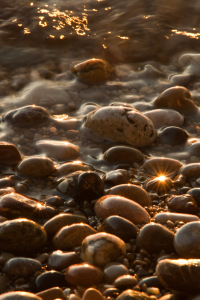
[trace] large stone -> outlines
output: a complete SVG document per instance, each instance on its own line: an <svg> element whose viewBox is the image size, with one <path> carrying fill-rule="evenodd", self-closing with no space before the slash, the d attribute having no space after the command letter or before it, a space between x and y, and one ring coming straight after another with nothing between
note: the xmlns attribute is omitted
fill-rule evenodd
<svg viewBox="0 0 200 300"><path fill-rule="evenodd" d="M35 272L40 271L42 267L41 263L38 261L34 259L22 257L15 257L6 262L6 263L3 269L5 273L11 277L15 277L14 276L26 278L26 277L33 276Z"/></svg>
<svg viewBox="0 0 200 300"><path fill-rule="evenodd" d="M148 118L138 111L134 109L124 107L116 106L109 106L100 108L88 114L85 121L84 126L90 129L94 132L101 136L114 142L120 143L124 143L136 147L145 147L153 143L156 138L156 134L153 123Z"/></svg>

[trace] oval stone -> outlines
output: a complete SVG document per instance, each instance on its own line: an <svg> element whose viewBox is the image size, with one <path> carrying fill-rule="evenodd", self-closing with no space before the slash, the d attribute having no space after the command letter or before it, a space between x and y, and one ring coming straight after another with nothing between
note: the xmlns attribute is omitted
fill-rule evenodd
<svg viewBox="0 0 200 300"><path fill-rule="evenodd" d="M182 164L177 160L168 158L160 157L155 157L157 158L152 158L148 160L143 164L143 168L147 171L151 173L153 175L165 175L165 176L169 175L174 172L178 172L178 171L182 166Z"/></svg>
<svg viewBox="0 0 200 300"><path fill-rule="evenodd" d="M81 250L81 259L86 262L93 264L99 267L103 267L109 263L114 261L120 256L124 254L125 256L126 252L125 243L119 238L114 235L106 233L95 233L97 234L90 235L85 238L82 243Z"/></svg>
<svg viewBox="0 0 200 300"><path fill-rule="evenodd" d="M89 165L82 163L84 162L78 161L72 161L74 162L69 162L62 164L57 167L57 174L59 177L64 176L77 171L88 171L94 169Z"/></svg>
<svg viewBox="0 0 200 300"><path fill-rule="evenodd" d="M188 214L178 213L167 212L163 213L159 213L154 216L156 222L164 224L169 220L173 222L177 221L181 221L185 223L191 222L194 221L198 221L199 219L199 217L194 215Z"/></svg>
<svg viewBox="0 0 200 300"><path fill-rule="evenodd" d="M65 277L66 281L73 285L78 286L88 287L98 284L102 281L103 276L103 272L98 267L91 265L87 263L82 263L80 264L76 264L71 266L66 269L65 273Z"/></svg>
<svg viewBox="0 0 200 300"><path fill-rule="evenodd" d="M48 259L48 267L55 270L62 270L70 266L71 265L76 264L80 262L80 259L77 253L75 252L64 252L59 250L57 251L52 252Z"/></svg>
<svg viewBox="0 0 200 300"><path fill-rule="evenodd" d="M9 276L14 277L14 276L26 278L27 277L34 275L34 273L40 270L41 270L42 266L40 262L34 259L22 257L15 257L6 262L3 269L5 273Z"/></svg>
<svg viewBox="0 0 200 300"><path fill-rule="evenodd" d="M46 232L43 227L33 221L26 219L14 219L16 220L6 221L0 224L0 250L15 253L27 253L36 251L41 248L45 246L47 240L47 236Z"/></svg>
<svg viewBox="0 0 200 300"><path fill-rule="evenodd" d="M0 300L43 300L42 298L32 293L21 291L14 291L16 292L11 291L13 292L8 292L0 295Z"/></svg>
<svg viewBox="0 0 200 300"><path fill-rule="evenodd" d="M167 202L168 208L173 210L177 212L188 213L194 214L197 213L198 209L197 204L193 197L191 195L187 194L182 194L184 195L172 196Z"/></svg>
<svg viewBox="0 0 200 300"><path fill-rule="evenodd" d="M48 158L42 157L30 157L25 159L18 165L18 169L17 167L19 173L24 176L36 178L42 178L48 176L54 172L56 168L52 160Z"/></svg>
<svg viewBox="0 0 200 300"><path fill-rule="evenodd" d="M0 142L0 163L10 165L14 165L18 163L22 160L21 155L17 147L13 144L5 142Z"/></svg>
<svg viewBox="0 0 200 300"><path fill-rule="evenodd" d="M146 250L147 252L152 253L158 253L162 250L165 250L165 252L170 253L174 251L173 241L174 239L174 233L168 229L164 226L156 223L152 223L148 224L143 227L142 228L137 236L136 243L137 246Z"/></svg>
<svg viewBox="0 0 200 300"><path fill-rule="evenodd" d="M76 159L79 155L79 151L78 147L71 143L62 141L46 140L41 140L36 143L36 150L37 148L40 153L43 153L48 157L54 158L58 160L71 160Z"/></svg>
<svg viewBox="0 0 200 300"><path fill-rule="evenodd" d="M191 222L182 226L177 232L175 235L174 242L174 246L176 250L176 251L181 257L186 258L200 258L200 222L196 221L198 222Z"/></svg>
<svg viewBox="0 0 200 300"><path fill-rule="evenodd" d="M151 120L155 127L157 129L161 128L165 126L177 126L181 127L182 126L184 121L184 117L178 112L172 109L157 109L145 112L144 111L144 115L148 117Z"/></svg>
<svg viewBox="0 0 200 300"><path fill-rule="evenodd" d="M90 129L99 135L114 142L118 142L123 143L130 145L134 147L145 147L153 143L156 138L156 133L154 129L154 125L148 118L138 111L130 108L109 106L107 107L100 108L88 114L85 121L84 126Z"/></svg>
<svg viewBox="0 0 200 300"><path fill-rule="evenodd" d="M141 292L135 291L131 289L128 289L124 291L115 299L118 300L152 300L152 297L147 294L143 292Z"/></svg>
<svg viewBox="0 0 200 300"><path fill-rule="evenodd" d="M200 163L192 163L188 164L182 168L181 167L180 174L184 176L185 176L190 179L192 178L199 177L200 175Z"/></svg>
<svg viewBox="0 0 200 300"><path fill-rule="evenodd" d="M115 163L118 162L134 163L135 162L139 163L140 162L144 159L144 156L142 152L132 147L124 146L115 146L110 148L103 154L103 158L109 162Z"/></svg>
<svg viewBox="0 0 200 300"><path fill-rule="evenodd" d="M53 271L48 271L43 273L36 278L36 285L38 292L55 287L61 287L59 288L67 287L67 283L65 279L65 276L61 273L57 271L51 270Z"/></svg>
<svg viewBox="0 0 200 300"><path fill-rule="evenodd" d="M173 146L180 145L186 143L188 138L189 138L189 134L184 130L181 128L174 126L170 126L160 130L158 134L158 136L160 143L169 145Z"/></svg>
<svg viewBox="0 0 200 300"><path fill-rule="evenodd" d="M52 300L57 299L62 300L60 299L66 300L66 296L64 292L61 288L57 287L53 287L53 288L48 289L38 293L36 295L40 297L44 300Z"/></svg>
<svg viewBox="0 0 200 300"><path fill-rule="evenodd" d="M82 299L83 300L104 300L104 298L100 291L99 291L96 289L92 288L88 288L84 293Z"/></svg>
<svg viewBox="0 0 200 300"><path fill-rule="evenodd" d="M121 276L120 276L114 281L114 285L118 288L124 289L129 287L133 287L137 285L138 281L135 276L129 275L123 275Z"/></svg>
<svg viewBox="0 0 200 300"><path fill-rule="evenodd" d="M95 212L98 218L106 219L108 217L114 215L118 215L126 219L127 219L135 224L149 223L150 221L150 216L146 210L140 205L134 201L128 199L124 197L112 195L108 195L100 198L95 204Z"/></svg>
<svg viewBox="0 0 200 300"><path fill-rule="evenodd" d="M90 226L86 224L81 223L79 224L74 224L67 226L61 228L54 237L52 241L54 248L61 250L70 250L81 245L82 242L86 236L96 233L96 230L94 229Z"/></svg>
<svg viewBox="0 0 200 300"><path fill-rule="evenodd" d="M191 189L186 193L192 196L195 200L196 201L198 206L200 206L200 188L193 188Z"/></svg>
<svg viewBox="0 0 200 300"><path fill-rule="evenodd" d="M120 276L129 274L129 270L128 269L125 265L118 263L114 262L116 263L109 263L109 264L105 266L103 273L104 273L104 279L107 283L111 284Z"/></svg>
<svg viewBox="0 0 200 300"><path fill-rule="evenodd" d="M165 259L158 262L156 269L156 273L161 284L167 289L177 292L194 294L200 291L200 284L199 280L200 272L200 259Z"/></svg>
<svg viewBox="0 0 200 300"><path fill-rule="evenodd" d="M151 205L152 201L150 196L149 195L146 190L139 186L132 184L121 184L116 186L115 186L108 190L107 193L109 195L118 195L129 199L134 201L142 206L147 206Z"/></svg>

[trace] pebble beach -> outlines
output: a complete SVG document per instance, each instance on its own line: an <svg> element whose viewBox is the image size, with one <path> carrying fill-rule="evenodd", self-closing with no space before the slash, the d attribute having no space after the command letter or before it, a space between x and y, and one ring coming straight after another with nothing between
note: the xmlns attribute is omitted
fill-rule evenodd
<svg viewBox="0 0 200 300"><path fill-rule="evenodd" d="M200 300L200 294L200 74L200 27L198 23L200 8L198 1L142 1L86 0L33 2L18 0L15 2L2 0L0 16L0 227L0 300Z"/></svg>

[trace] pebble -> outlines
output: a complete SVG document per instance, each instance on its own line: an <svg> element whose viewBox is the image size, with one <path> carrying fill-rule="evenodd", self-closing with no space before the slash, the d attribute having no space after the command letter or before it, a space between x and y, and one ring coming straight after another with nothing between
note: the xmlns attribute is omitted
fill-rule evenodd
<svg viewBox="0 0 200 300"><path fill-rule="evenodd" d="M193 188L189 190L188 190L187 194L191 195L193 197L199 207L200 205L200 188Z"/></svg>
<svg viewBox="0 0 200 300"><path fill-rule="evenodd" d="M51 175L56 169L56 168L53 162L50 158L40 157L32 156L34 157L29 157L24 159L18 166L18 172L22 175L28 177L38 178L42 178Z"/></svg>
<svg viewBox="0 0 200 300"><path fill-rule="evenodd" d="M181 221L185 223L191 222L194 221L198 221L199 219L199 217L195 215L179 213L165 212L163 213L159 213L154 216L156 222L164 224L169 220L173 222L177 221Z"/></svg>
<svg viewBox="0 0 200 300"><path fill-rule="evenodd" d="M94 209L97 217L100 218L105 219L110 216L114 215L118 215L126 219L127 219L135 224L149 223L150 221L150 216L146 210L140 205L134 201L127 198L120 196L108 195L100 198L95 204Z"/></svg>
<svg viewBox="0 0 200 300"><path fill-rule="evenodd" d="M184 213L189 213L193 214L197 213L198 209L197 204L193 197L189 194L181 194L183 195L173 196L167 201L168 208L173 210L177 212Z"/></svg>
<svg viewBox="0 0 200 300"><path fill-rule="evenodd" d="M111 171L106 173L102 178L103 181L105 186L111 186L116 185L125 184L130 182L130 176L128 171L124 169L116 169L118 170Z"/></svg>
<svg viewBox="0 0 200 300"><path fill-rule="evenodd" d="M104 159L109 162L113 163L120 162L132 163L136 162L139 163L143 161L144 157L143 153L137 149L133 147L123 146L116 146L109 148L103 155L103 159Z"/></svg>
<svg viewBox="0 0 200 300"><path fill-rule="evenodd" d="M127 275L129 274L129 270L128 269L125 265L115 262L111 263L110 263L105 266L103 271L104 275L104 279L107 283L112 284L118 277L123 275Z"/></svg>
<svg viewBox="0 0 200 300"><path fill-rule="evenodd" d="M103 272L97 267L87 263L83 263L79 264L76 264L71 266L66 269L65 273L65 277L66 281L73 285L78 286L87 287L91 287L94 285L98 284L102 281L103 277Z"/></svg>
<svg viewBox="0 0 200 300"><path fill-rule="evenodd" d="M180 127L182 126L184 121L184 117L178 112L176 110L170 109L157 109L145 112L144 111L144 115L148 117L152 122L153 123L155 128L158 129L159 129L165 126L176 126Z"/></svg>
<svg viewBox="0 0 200 300"><path fill-rule="evenodd" d="M16 219L7 221L0 223L0 245L1 251L9 252L14 253L28 253L36 251L45 246L47 240L47 236L46 232L43 227L33 221L27 219L23 219L19 218L20 219Z"/></svg>
<svg viewBox="0 0 200 300"><path fill-rule="evenodd" d="M84 83L92 85L96 85L101 84L106 81L109 80L113 79L114 75L114 70L113 68L106 60L93 58L80 63L72 67L71 72L75 74L77 77L79 79Z"/></svg>
<svg viewBox="0 0 200 300"><path fill-rule="evenodd" d="M165 259L158 262L156 269L156 273L160 282L165 288L175 292L179 292L183 294L188 293L194 294L200 292L200 284L198 279L200 271L200 259Z"/></svg>
<svg viewBox="0 0 200 300"><path fill-rule="evenodd" d="M134 300L132 299L137 300L154 300L151 297L146 294L147 293L135 291L131 289L128 289L124 291L115 299L118 300L131 300L129 299Z"/></svg>
<svg viewBox="0 0 200 300"><path fill-rule="evenodd" d="M191 115L197 112L198 111L198 107L196 105L193 101L192 97L188 89L182 86L174 86L176 87L171 87L167 89L158 96L158 98L154 100L152 104L160 108L166 108L173 109L179 112L184 115Z"/></svg>
<svg viewBox="0 0 200 300"><path fill-rule="evenodd" d="M10 291L12 292L8 292L0 295L0 300L43 300L42 298L34 294L29 292L19 291Z"/></svg>
<svg viewBox="0 0 200 300"><path fill-rule="evenodd" d="M36 295L40 297L44 300L50 300L61 299L66 300L66 296L62 289L58 287L53 287L55 288L51 288L38 293Z"/></svg>
<svg viewBox="0 0 200 300"><path fill-rule="evenodd" d="M176 251L181 257L186 258L200 258L200 222L196 221L183 225L180 229L179 229L175 235L174 242L174 246L176 250Z"/></svg>
<svg viewBox="0 0 200 300"><path fill-rule="evenodd" d="M97 231L87 224L80 223L78 224L74 224L62 227L56 234L53 239L52 242L55 249L64 250L71 250L75 247L76 247L80 246L85 237L92 234L95 234Z"/></svg>
<svg viewBox="0 0 200 300"><path fill-rule="evenodd" d="M13 178L7 177L3 178L1 178L0 181L0 189L8 187L12 187L14 184L13 180L11 179Z"/></svg>
<svg viewBox="0 0 200 300"><path fill-rule="evenodd" d="M88 221L86 217L69 213L62 213L52 218L44 224L44 228L48 235L50 236L54 236L62 227L70 225L77 223L88 223Z"/></svg>
<svg viewBox="0 0 200 300"><path fill-rule="evenodd" d="M36 287L38 292L40 292L54 287L58 287L62 288L67 286L67 283L63 274L57 271L52 270L50 271L46 271L36 278Z"/></svg>
<svg viewBox="0 0 200 300"><path fill-rule="evenodd" d="M36 143L36 148L40 153L44 153L46 156L51 158L63 161L66 160L71 160L76 159L79 155L79 149L73 144L68 142L52 140L46 141L48 140L41 140Z"/></svg>
<svg viewBox="0 0 200 300"><path fill-rule="evenodd" d="M192 178L199 177L200 175L200 163L191 163L181 168L180 173L181 175L185 176L190 179Z"/></svg>
<svg viewBox="0 0 200 300"><path fill-rule="evenodd" d="M52 252L48 259L48 267L51 269L60 271L64 269L69 267L71 265L75 264L80 263L80 259L77 253L75 252L65 252L58 250L53 252Z"/></svg>
<svg viewBox="0 0 200 300"><path fill-rule="evenodd" d="M169 177L165 177L164 175L164 178L159 176L160 177L155 178L152 180L148 181L146 185L145 186L146 191L151 192L157 192L159 194L166 193L170 191L172 187L172 181Z"/></svg>
<svg viewBox="0 0 200 300"><path fill-rule="evenodd" d="M46 200L46 204L52 206L57 206L55 207L63 206L64 204L63 198L62 200L59 196L51 196Z"/></svg>
<svg viewBox="0 0 200 300"><path fill-rule="evenodd" d="M64 176L77 171L87 171L92 170L92 167L80 161L72 161L74 162L69 162L59 165L56 170L57 174L59 177Z"/></svg>
<svg viewBox="0 0 200 300"><path fill-rule="evenodd" d="M160 130L158 134L159 142L163 144L174 146L184 144L186 143L188 138L189 138L189 134L184 130L181 128L174 126L170 126Z"/></svg>
<svg viewBox="0 0 200 300"><path fill-rule="evenodd" d="M115 106L109 106L100 108L88 114L85 121L84 126L90 129L99 135L114 142L118 142L130 145L134 147L144 147L149 145L153 143L156 137L156 133L152 122L140 112L134 109Z"/></svg>
<svg viewBox="0 0 200 300"><path fill-rule="evenodd" d="M156 176L164 175L166 176L174 172L178 172L182 165L178 160L168 158L160 157L155 157L157 158L152 158L146 161L145 162L142 167L153 175L158 175Z"/></svg>
<svg viewBox="0 0 200 300"><path fill-rule="evenodd" d="M101 292L94 288L87 288L82 297L82 300L104 300L104 298Z"/></svg>
<svg viewBox="0 0 200 300"><path fill-rule="evenodd" d="M200 157L200 142L196 141L198 142L193 143L189 148L188 151L192 157L193 156L194 156L198 158Z"/></svg>
<svg viewBox="0 0 200 300"><path fill-rule="evenodd" d="M145 284L147 288L148 287L156 287L160 289L163 289L164 288L158 279L158 277L156 276L149 276L151 277L142 278L142 280L140 280L138 284L140 287L141 289L142 287L142 285Z"/></svg>
<svg viewBox="0 0 200 300"><path fill-rule="evenodd" d="M174 241L174 233L161 224L154 223L150 223L150 224L145 225L140 231L137 236L136 243L137 246L146 250L147 252L152 253L158 253L162 250L163 250L168 253L174 252L173 239Z"/></svg>
<svg viewBox="0 0 200 300"><path fill-rule="evenodd" d="M19 163L22 159L19 149L13 144L1 141L0 144L0 163L8 165L14 165Z"/></svg>
<svg viewBox="0 0 200 300"><path fill-rule="evenodd" d="M131 275L121 275L123 276L119 276L116 280L115 278L114 284L116 287L117 288L122 289L130 287L130 286L133 287L137 285L138 281L136 277Z"/></svg>
<svg viewBox="0 0 200 300"><path fill-rule="evenodd" d="M11 277L18 276L16 277L21 277L25 278L34 275L34 273L41 270L42 266L40 262L34 259L22 257L15 257L6 262L3 269L6 274L7 275Z"/></svg>
<svg viewBox="0 0 200 300"><path fill-rule="evenodd" d="M82 243L81 250L81 259L84 261L99 267L103 267L107 265L109 263L114 261L120 256L126 253L126 249L125 244L121 239L114 235L106 233L95 233L97 234L90 235L85 238Z"/></svg>
<svg viewBox="0 0 200 300"><path fill-rule="evenodd" d="M134 201L144 207L144 206L148 206L151 205L152 202L148 192L143 188L139 186L132 184L121 184L116 186L115 186L108 190L106 194L111 195L116 195L124 197Z"/></svg>
<svg viewBox="0 0 200 300"><path fill-rule="evenodd" d="M121 239L125 242L129 242L130 240L131 239L136 238L137 234L139 231L137 226L128 220L122 217L118 216L110 216L103 221L101 225L101 231L109 233L115 235ZM98 229L100 232L99 228Z"/></svg>

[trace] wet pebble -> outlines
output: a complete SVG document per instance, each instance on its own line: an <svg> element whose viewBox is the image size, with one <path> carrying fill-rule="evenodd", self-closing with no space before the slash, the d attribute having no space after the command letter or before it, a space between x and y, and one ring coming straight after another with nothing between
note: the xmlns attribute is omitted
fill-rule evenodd
<svg viewBox="0 0 200 300"><path fill-rule="evenodd" d="M76 264L80 262L80 259L77 253L75 252L64 252L59 250L52 252L48 259L48 267L52 269L57 270L59 271L69 267L71 265Z"/></svg>
<svg viewBox="0 0 200 300"><path fill-rule="evenodd" d="M0 163L10 165L14 165L19 163L22 159L21 155L17 147L13 144L5 142L0 142Z"/></svg>
<svg viewBox="0 0 200 300"><path fill-rule="evenodd" d="M173 241L174 239L174 233L161 224L153 223L149 223L151 224L148 224L143 227L142 228L137 236L136 243L137 246L146 250L147 252L152 253L158 253L162 250L165 250L165 252L170 253L174 251Z"/></svg>
<svg viewBox="0 0 200 300"><path fill-rule="evenodd" d="M199 177L200 175L200 163L191 163L181 168L180 173L181 175L185 176L190 179L192 178Z"/></svg>
<svg viewBox="0 0 200 300"><path fill-rule="evenodd" d="M160 177L155 178L152 180L148 181L146 185L145 184L145 189L149 192L157 192L159 194L166 193L170 191L172 187L172 180L168 177L163 177L158 176Z"/></svg>
<svg viewBox="0 0 200 300"><path fill-rule="evenodd" d="M112 284L118 277L123 275L127 275L129 274L129 270L128 269L125 265L119 263L113 262L115 263L110 263L106 265L103 271L104 275L104 279L107 283Z"/></svg>
<svg viewBox="0 0 200 300"><path fill-rule="evenodd" d="M147 288L148 287L156 287L160 289L163 289L163 287L159 280L158 281L158 277L156 276L149 276L151 277L142 278L142 280L140 280L138 284L140 287L141 289L142 287L142 285L145 284Z"/></svg>
<svg viewBox="0 0 200 300"><path fill-rule="evenodd" d="M73 285L77 286L90 287L101 282L103 277L103 272L97 267L87 263L82 263L80 264L76 264L71 266L66 269L65 273L65 277L66 281Z"/></svg>
<svg viewBox="0 0 200 300"><path fill-rule="evenodd" d="M101 292L98 290L94 288L90 288L86 289L86 290L83 295L82 300L104 300L104 298Z"/></svg>
<svg viewBox="0 0 200 300"><path fill-rule="evenodd" d="M50 300L59 299L59 300L61 299L66 300L66 296L62 289L58 287L53 287L55 288L51 288L38 293L36 295L40 297L44 300Z"/></svg>
<svg viewBox="0 0 200 300"><path fill-rule="evenodd" d="M145 206L151 205L152 202L148 192L146 192L146 190L139 186L132 184L122 184L115 186L108 190L106 194L113 195L118 195L127 198L136 202L142 206L144 207Z"/></svg>
<svg viewBox="0 0 200 300"><path fill-rule="evenodd" d="M157 110L153 110L145 112L144 111L144 115L148 117L151 120L155 127L157 129L161 128L165 126L176 126L180 127L182 126L184 121L184 117L178 112L172 109L155 109Z"/></svg>
<svg viewBox="0 0 200 300"><path fill-rule="evenodd" d="M134 147L144 147L150 145L156 139L156 134L153 123L146 117L141 113L136 110L130 108L116 107L112 106L108 106L96 110L88 114L84 124L84 126L90 129L99 135L114 142L118 142L130 145Z"/></svg>
<svg viewBox="0 0 200 300"><path fill-rule="evenodd" d="M193 189L189 189L187 193L193 197L199 207L200 205L200 188L191 188Z"/></svg>
<svg viewBox="0 0 200 300"><path fill-rule="evenodd" d="M194 221L198 221L199 219L199 217L194 215L180 213L164 212L155 215L154 217L156 221L156 222L164 224L169 220L173 222L177 221L181 221L185 223Z"/></svg>
<svg viewBox="0 0 200 300"><path fill-rule="evenodd" d="M5 293L0 296L0 300L43 300L42 298L34 294L29 292L19 291L13 291Z"/></svg>
<svg viewBox="0 0 200 300"><path fill-rule="evenodd" d="M22 175L28 177L38 178L42 178L50 175L54 172L56 168L52 160L48 158L43 157L39 157L33 156L34 157L29 157L24 159L18 166L18 172Z"/></svg>
<svg viewBox="0 0 200 300"><path fill-rule="evenodd" d="M88 236L83 240L81 248L81 259L86 262L93 264L99 267L103 267L107 264L116 260L121 255L126 253L125 244L121 239L114 235L106 233L97 233L92 235Z"/></svg>
<svg viewBox="0 0 200 300"><path fill-rule="evenodd" d="M116 146L109 148L103 155L103 157L106 161L114 163L119 162L133 163L135 162L140 163L144 158L144 156L142 152L135 148L126 146Z"/></svg>
<svg viewBox="0 0 200 300"><path fill-rule="evenodd" d="M117 288L122 289L124 289L129 287L133 287L137 285L138 281L136 277L131 275L121 275L123 276L119 276L114 282L114 284Z"/></svg>
<svg viewBox="0 0 200 300"><path fill-rule="evenodd" d="M150 222L150 217L146 210L140 205L134 201L127 198L120 196L108 195L102 197L96 202L94 207L95 211L96 214L98 218L106 219L108 217L114 215L118 215L126 219L127 219L135 224L148 223Z"/></svg>
<svg viewBox="0 0 200 300"><path fill-rule="evenodd" d="M85 237L89 235L94 234L96 233L96 229L95 231L90 225L79 223L81 224L74 224L67 226L62 227L56 234L53 239L52 242L55 249L64 250L71 250L75 247L80 246Z"/></svg>
<svg viewBox="0 0 200 300"><path fill-rule="evenodd" d="M173 146L180 145L186 143L187 139L189 138L189 134L184 130L181 128L174 126L170 126L160 130L158 134L158 136L160 143L169 145Z"/></svg>
<svg viewBox="0 0 200 300"><path fill-rule="evenodd" d="M109 186L124 184L129 183L130 179L130 176L128 171L124 169L119 169L112 171L108 172L104 175L102 179L106 187Z"/></svg>
<svg viewBox="0 0 200 300"><path fill-rule="evenodd" d="M193 214L197 213L198 209L197 204L193 197L191 195L187 194L181 194L183 195L173 196L169 199L168 198L167 204L169 208L177 212L184 213L189 213Z"/></svg>
<svg viewBox="0 0 200 300"><path fill-rule="evenodd" d="M52 206L57 206L55 207L63 206L64 202L63 199L62 199L58 196L51 196L46 200L46 204Z"/></svg>
<svg viewBox="0 0 200 300"><path fill-rule="evenodd" d="M143 168L147 171L151 173L153 175L165 175L165 176L174 172L178 172L182 165L178 160L168 158L160 157L155 157L157 158L152 158L148 160L143 164Z"/></svg>
<svg viewBox="0 0 200 300"><path fill-rule="evenodd" d="M61 273L57 271L55 271L51 270L53 271L48 271L43 273L37 277L36 282L37 291L39 292L45 290L55 287L61 287L59 288L65 287L68 285L65 279L65 276Z"/></svg>
<svg viewBox="0 0 200 300"><path fill-rule="evenodd" d="M152 298L146 294L147 293L135 291L131 289L128 289L124 291L115 299L120 300L128 300L132 299L137 300L152 300Z"/></svg>
<svg viewBox="0 0 200 300"><path fill-rule="evenodd" d="M6 263L3 270L7 275L12 277L14 276L26 278L27 277L34 275L34 273L41 270L42 266L40 262L34 259L22 257L15 257L17 258L13 258L6 262Z"/></svg>
<svg viewBox="0 0 200 300"><path fill-rule="evenodd" d="M64 176L77 171L87 171L92 170L92 167L80 161L72 161L74 162L69 162L59 165L56 170L59 177Z"/></svg>

